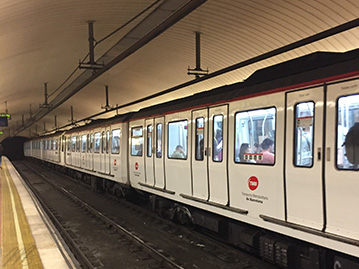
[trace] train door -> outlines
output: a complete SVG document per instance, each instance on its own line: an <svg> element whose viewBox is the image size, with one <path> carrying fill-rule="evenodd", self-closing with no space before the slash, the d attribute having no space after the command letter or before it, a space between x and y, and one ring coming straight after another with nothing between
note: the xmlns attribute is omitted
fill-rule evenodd
<svg viewBox="0 0 359 269"><path fill-rule="evenodd" d="M81 146L80 144L81 149L80 150L80 154L81 168L86 169L87 157L86 150L87 152L87 136L86 134L82 134L80 137L81 141L80 140Z"/></svg>
<svg viewBox="0 0 359 269"><path fill-rule="evenodd" d="M287 207L287 221L298 224L317 229L322 229L324 221L323 204L322 143L323 145L323 118L324 90L322 86L315 88L287 93L286 110L286 138L285 143L286 147L285 168Z"/></svg>
<svg viewBox="0 0 359 269"><path fill-rule="evenodd" d="M345 237L357 240L359 239L358 225L359 223L359 215L355 209L359 202L359 183L358 179L359 163L359 137L358 133L359 125L359 79L328 85L327 90L327 105L325 155L325 162L326 194L327 224L326 231L335 234Z"/></svg>
<svg viewBox="0 0 359 269"><path fill-rule="evenodd" d="M228 125L228 105L209 108L208 115L209 113L209 123L208 148L207 152L209 156L208 157L209 197L209 201L225 205L228 203L228 194L227 161Z"/></svg>
<svg viewBox="0 0 359 269"><path fill-rule="evenodd" d="M194 124L194 132L192 132L192 194L194 197L207 200L208 198L208 159L207 155L208 149L208 109L192 111L192 121Z"/></svg>
<svg viewBox="0 0 359 269"><path fill-rule="evenodd" d="M153 133L154 125L154 120L152 119L147 119L145 122L145 132L146 136L145 141L145 176L146 174L145 183L152 186L154 185L155 176L154 178L154 161L153 146L154 136L153 138L154 131Z"/></svg>
<svg viewBox="0 0 359 269"><path fill-rule="evenodd" d="M154 144L155 150L153 154L156 155L152 158L154 158L154 166L155 182L155 186L159 188L163 188L165 187L164 166L164 158L163 153L165 152L164 133L165 128L164 127L164 117L159 117L161 118L155 118L154 123L154 137L155 141Z"/></svg>

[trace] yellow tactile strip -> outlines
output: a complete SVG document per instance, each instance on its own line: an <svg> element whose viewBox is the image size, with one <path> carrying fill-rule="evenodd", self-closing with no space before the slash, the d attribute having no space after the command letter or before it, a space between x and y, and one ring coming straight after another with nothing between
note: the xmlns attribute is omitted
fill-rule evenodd
<svg viewBox="0 0 359 269"><path fill-rule="evenodd" d="M43 268L43 266L36 247L21 201L18 193L7 168L5 162L3 162L0 172L1 196L1 256L1 262L2 268L16 269L17 268Z"/></svg>

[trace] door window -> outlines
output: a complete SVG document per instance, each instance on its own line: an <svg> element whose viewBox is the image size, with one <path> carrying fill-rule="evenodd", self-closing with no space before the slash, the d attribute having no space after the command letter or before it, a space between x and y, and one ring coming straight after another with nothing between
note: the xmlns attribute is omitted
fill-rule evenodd
<svg viewBox="0 0 359 269"><path fill-rule="evenodd" d="M132 128L131 133L131 155L134 156L142 156L143 144L143 130L142 126L140 127L136 127Z"/></svg>
<svg viewBox="0 0 359 269"><path fill-rule="evenodd" d="M76 138L74 135L72 138L72 152L75 152L76 146Z"/></svg>
<svg viewBox="0 0 359 269"><path fill-rule="evenodd" d="M212 153L212 157L213 161L217 162L221 162L223 158L223 115L217 115L213 117L213 138Z"/></svg>
<svg viewBox="0 0 359 269"><path fill-rule="evenodd" d="M96 134L95 132L94 139L94 153L99 153L100 151L101 138L101 134L102 133L98 132Z"/></svg>
<svg viewBox="0 0 359 269"><path fill-rule="evenodd" d="M156 136L156 156L157 158L161 158L162 156L162 123L158 123L160 124L157 124L156 129L157 127Z"/></svg>
<svg viewBox="0 0 359 269"><path fill-rule="evenodd" d="M112 148L111 153L114 154L119 154L120 152L120 142L121 130L119 129L115 129L117 130L112 130Z"/></svg>
<svg viewBox="0 0 359 269"><path fill-rule="evenodd" d="M105 151L105 144L106 140L104 139L106 139L105 134L105 132L102 132L101 145L102 145L101 148L101 153L104 153Z"/></svg>
<svg viewBox="0 0 359 269"><path fill-rule="evenodd" d="M147 157L151 157L152 155L152 125L148 125L147 128Z"/></svg>
<svg viewBox="0 0 359 269"><path fill-rule="evenodd" d="M359 94L354 95L344 96L339 98L337 102L337 130L336 163L338 169L353 170L359 170Z"/></svg>
<svg viewBox="0 0 359 269"><path fill-rule="evenodd" d="M303 102L295 105L295 116L294 149L294 165L300 167L313 167L313 153L314 123L314 102Z"/></svg>
<svg viewBox="0 0 359 269"><path fill-rule="evenodd" d="M198 161L200 161L204 160L204 118L202 117L196 119L196 124L195 143L195 159Z"/></svg>
<svg viewBox="0 0 359 269"><path fill-rule="evenodd" d="M82 153L85 153L86 151L87 137L88 136L84 135L82 137Z"/></svg>
<svg viewBox="0 0 359 269"><path fill-rule="evenodd" d="M106 146L105 150L106 148L106 153L108 154L109 147L110 137L110 131L107 131L106 134Z"/></svg>

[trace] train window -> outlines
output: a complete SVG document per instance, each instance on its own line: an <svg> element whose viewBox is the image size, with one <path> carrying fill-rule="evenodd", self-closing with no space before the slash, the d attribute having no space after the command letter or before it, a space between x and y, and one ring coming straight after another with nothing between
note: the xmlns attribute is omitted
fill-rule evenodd
<svg viewBox="0 0 359 269"><path fill-rule="evenodd" d="M108 155L109 149L110 135L110 131L107 131L106 134L106 152Z"/></svg>
<svg viewBox="0 0 359 269"><path fill-rule="evenodd" d="M156 136L156 157L158 158L162 158L162 128L163 124L162 123L158 123L160 124L157 124L156 129L157 127Z"/></svg>
<svg viewBox="0 0 359 269"><path fill-rule="evenodd" d="M187 120L181 120L183 121L171 122L168 125L168 158L175 159L187 159L187 143L188 129L188 125Z"/></svg>
<svg viewBox="0 0 359 269"><path fill-rule="evenodd" d="M204 160L204 118L202 117L196 119L196 123L195 140L195 160L200 161Z"/></svg>
<svg viewBox="0 0 359 269"><path fill-rule="evenodd" d="M81 149L82 149L82 153L85 153L86 151L87 137L86 135L82 135L82 142L81 140L82 144Z"/></svg>
<svg viewBox="0 0 359 269"><path fill-rule="evenodd" d="M91 134L90 137L90 151L92 154L94 141L94 136L92 132Z"/></svg>
<svg viewBox="0 0 359 269"><path fill-rule="evenodd" d="M275 125L276 109L272 107L270 108L253 110L241 112L237 112L235 115L235 140L234 161L237 163L270 164L273 165L275 161Z"/></svg>
<svg viewBox="0 0 359 269"><path fill-rule="evenodd" d="M143 130L142 126L140 127L136 127L132 128L131 133L131 156L142 156L143 144Z"/></svg>
<svg viewBox="0 0 359 269"><path fill-rule="evenodd" d="M121 130L119 129L115 129L117 130L112 130L112 148L111 153L114 154L119 154L120 152L120 144Z"/></svg>
<svg viewBox="0 0 359 269"><path fill-rule="evenodd" d="M101 138L101 134L102 133L98 132L96 134L95 132L94 139L94 153L99 153L100 151Z"/></svg>
<svg viewBox="0 0 359 269"><path fill-rule="evenodd" d="M148 125L147 128L147 157L151 157L152 155L152 125Z"/></svg>
<svg viewBox="0 0 359 269"><path fill-rule="evenodd" d="M81 146L80 136L77 136L76 139L76 152L80 152Z"/></svg>
<svg viewBox="0 0 359 269"><path fill-rule="evenodd" d="M58 150L58 139L56 138L53 140L54 144L53 149L56 150Z"/></svg>
<svg viewBox="0 0 359 269"><path fill-rule="evenodd" d="M339 98L337 102L337 128L336 165L338 169L347 170L359 170L359 94L354 95L344 96Z"/></svg>
<svg viewBox="0 0 359 269"><path fill-rule="evenodd" d="M64 152L66 145L66 136L62 136L61 151Z"/></svg>
<svg viewBox="0 0 359 269"><path fill-rule="evenodd" d="M212 155L212 160L215 162L221 162L223 159L223 115L215 115L213 118L213 136Z"/></svg>
<svg viewBox="0 0 359 269"><path fill-rule="evenodd" d="M72 147L72 144L71 137L68 137L67 144L67 151L70 152Z"/></svg>
<svg viewBox="0 0 359 269"><path fill-rule="evenodd" d="M90 136L91 135L87 134L86 139L87 143L86 141L87 146L86 144L87 148L87 153L91 152L90 151Z"/></svg>
<svg viewBox="0 0 359 269"><path fill-rule="evenodd" d="M295 116L294 149L294 165L300 167L313 167L313 144L314 132L313 128L314 124L314 102L304 102L296 105L295 108Z"/></svg>
<svg viewBox="0 0 359 269"><path fill-rule="evenodd" d="M76 138L74 135L72 138L72 152L75 152L76 144Z"/></svg>
<svg viewBox="0 0 359 269"><path fill-rule="evenodd" d="M106 138L105 137L105 132L102 132L102 137L101 141L102 139L102 144L100 145L102 145L101 149L101 153L104 153L105 151L105 146L106 148L105 141Z"/></svg>

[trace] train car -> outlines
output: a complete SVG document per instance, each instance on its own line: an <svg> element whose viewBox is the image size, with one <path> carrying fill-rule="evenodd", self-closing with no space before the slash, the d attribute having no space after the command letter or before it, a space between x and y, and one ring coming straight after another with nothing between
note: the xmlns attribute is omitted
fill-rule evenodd
<svg viewBox="0 0 359 269"><path fill-rule="evenodd" d="M137 191L156 198L154 208L168 210L183 222L189 221L222 235L231 243L257 253L263 258L285 268L321 268L325 266L341 268L359 268L358 256L359 252L359 215L349 209L359 202L357 174L359 166L359 49L345 53L319 52L270 67L256 72L244 82L229 85L181 99L146 108L132 114L123 115L120 125L116 125L116 119L110 119L98 125L77 128L65 134L67 141L73 141L73 147L80 138L93 137L92 154L83 153L86 160L92 160L92 165L84 165L66 158L66 166L122 184L129 184ZM114 173L119 159L121 173ZM117 159L117 144L120 148L121 157Z"/></svg>
<svg viewBox="0 0 359 269"><path fill-rule="evenodd" d="M357 193L359 185L356 181L358 167L356 142L346 143L347 134L359 121L358 50L345 53L316 53L256 72L247 81L142 110L134 115L129 124L130 142L129 168L132 187L181 203L177 210L183 210L182 215L188 215L194 211L189 217L199 224L218 232L224 227L220 216L246 223L357 257L359 253L358 242L359 214L351 214L347 206L357 204L359 200ZM243 232L243 227L237 223L227 222L226 232L232 243L239 245L249 244L248 249L254 247L256 239L250 243L240 240L237 235ZM156 119L162 122L161 133L165 137L153 142L156 138ZM160 159L153 155L158 151L156 145L161 145L162 154ZM196 208L214 214L210 216L205 213L197 213ZM339 256L332 263L345 263ZM245 238L255 237L251 229ZM161 176L163 162L165 177ZM261 241L263 247L269 242ZM160 178L155 177L157 169ZM274 257L265 257L274 261Z"/></svg>

